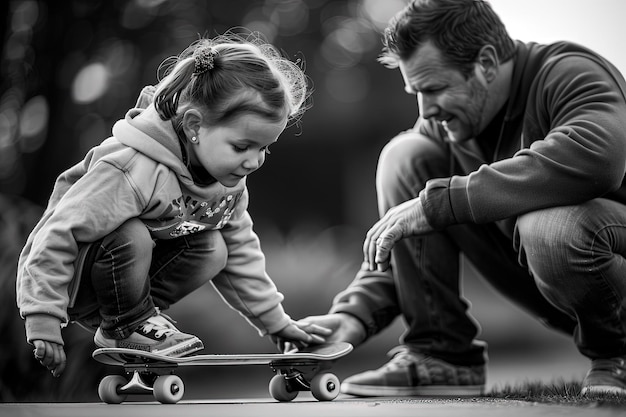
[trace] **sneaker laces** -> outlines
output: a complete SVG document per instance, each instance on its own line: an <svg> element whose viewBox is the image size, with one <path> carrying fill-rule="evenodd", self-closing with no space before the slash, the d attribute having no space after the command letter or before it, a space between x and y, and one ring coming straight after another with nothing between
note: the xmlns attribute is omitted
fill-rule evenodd
<svg viewBox="0 0 626 417"><path fill-rule="evenodd" d="M401 369L417 363L425 357L423 355L412 351L406 346L397 346L389 351L387 355L392 358L385 366L392 369L397 368Z"/></svg>
<svg viewBox="0 0 626 417"><path fill-rule="evenodd" d="M180 332L177 329L170 327L163 323L158 320L158 316L152 316L145 321L140 327L143 332L147 334L151 332L151 331L155 331L155 337L159 338L164 335L169 335Z"/></svg>
<svg viewBox="0 0 626 417"><path fill-rule="evenodd" d="M163 323L165 326L170 327L176 330L178 330L175 325L177 324L177 321L175 320L170 316L169 315L162 312L159 307L155 307L156 313L155 317L160 318L164 318L165 320Z"/></svg>

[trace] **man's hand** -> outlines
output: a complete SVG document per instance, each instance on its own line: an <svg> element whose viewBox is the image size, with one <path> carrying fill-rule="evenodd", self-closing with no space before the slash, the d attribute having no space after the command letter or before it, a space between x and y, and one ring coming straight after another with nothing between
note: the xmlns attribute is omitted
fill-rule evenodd
<svg viewBox="0 0 626 417"><path fill-rule="evenodd" d="M366 330L362 322L352 315L344 313L334 313L323 315L307 317L297 322L316 326L327 329L330 333L325 336L326 342L348 342L355 346L357 346L365 340L367 335Z"/></svg>
<svg viewBox="0 0 626 417"><path fill-rule="evenodd" d="M310 344L320 344L325 342L325 336L331 335L331 330L319 325L302 321L296 322L292 320L290 324L276 333L270 336L273 342L277 345L278 349L282 352L289 350L293 347L300 348L306 347Z"/></svg>
<svg viewBox="0 0 626 417"><path fill-rule="evenodd" d="M54 377L59 377L63 372L66 366L66 354L62 345L52 342L40 340L33 340L34 350L33 352L36 359L51 372Z"/></svg>
<svg viewBox="0 0 626 417"><path fill-rule="evenodd" d="M364 259L369 266L370 270L386 271L389 267L390 253L395 243L404 238L414 235L419 235L429 233L434 229L427 222L423 207L418 197L392 208L368 231L363 245Z"/></svg>

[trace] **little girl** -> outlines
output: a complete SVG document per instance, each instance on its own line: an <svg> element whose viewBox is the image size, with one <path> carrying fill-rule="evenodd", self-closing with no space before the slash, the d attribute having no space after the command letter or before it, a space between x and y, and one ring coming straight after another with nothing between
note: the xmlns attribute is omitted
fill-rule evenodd
<svg viewBox="0 0 626 417"><path fill-rule="evenodd" d="M26 327L27 341L33 345L35 357L57 377L64 371L66 361L61 330L70 320L95 330L94 343L100 347L124 347L175 356L187 355L204 347L196 336L179 331L168 317L160 312L210 280L228 303L264 335L302 345L322 342L326 329L294 323L280 305L283 298L265 271L265 260L249 214L246 177L263 165L269 146L276 142L288 123L303 113L308 92L306 78L300 68L257 37L243 37L232 34L196 41L180 55L166 77L155 88L144 89L136 107L113 126L112 136L90 151L82 161L59 176L45 212L28 239L19 259L16 300Z"/></svg>

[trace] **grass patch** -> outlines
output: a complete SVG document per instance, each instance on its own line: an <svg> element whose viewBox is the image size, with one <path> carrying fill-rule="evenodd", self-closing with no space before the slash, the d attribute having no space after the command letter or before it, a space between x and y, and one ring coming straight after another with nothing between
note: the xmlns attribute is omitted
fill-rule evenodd
<svg viewBox="0 0 626 417"><path fill-rule="evenodd" d="M580 395L582 384L580 381L570 381L558 380L547 384L542 382L528 381L513 385L505 385L501 388L496 386L486 395L490 397L551 404L560 404L582 406L604 406L626 408L626 396L617 394L605 393L607 394L591 394L584 396Z"/></svg>

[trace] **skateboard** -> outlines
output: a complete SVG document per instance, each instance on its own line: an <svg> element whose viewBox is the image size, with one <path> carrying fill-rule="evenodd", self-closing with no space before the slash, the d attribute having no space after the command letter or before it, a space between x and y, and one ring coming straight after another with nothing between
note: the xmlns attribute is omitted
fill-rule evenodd
<svg viewBox="0 0 626 417"><path fill-rule="evenodd" d="M340 388L339 378L329 371L334 361L348 354L353 348L352 344L341 342L313 346L306 349L281 353L239 354L201 354L175 358L148 352L122 348L100 348L95 350L92 355L95 360L108 365L121 366L129 377L118 375L108 375L101 380L98 389L99 398L105 403L118 404L126 400L128 395L139 394L152 394L158 402L173 404L181 400L184 394L184 384L181 378L173 373L180 367L192 366L268 365L276 374L269 382L269 391L271 396L278 401L285 402L293 400L300 391L310 391L318 401L331 401L338 396Z"/></svg>

